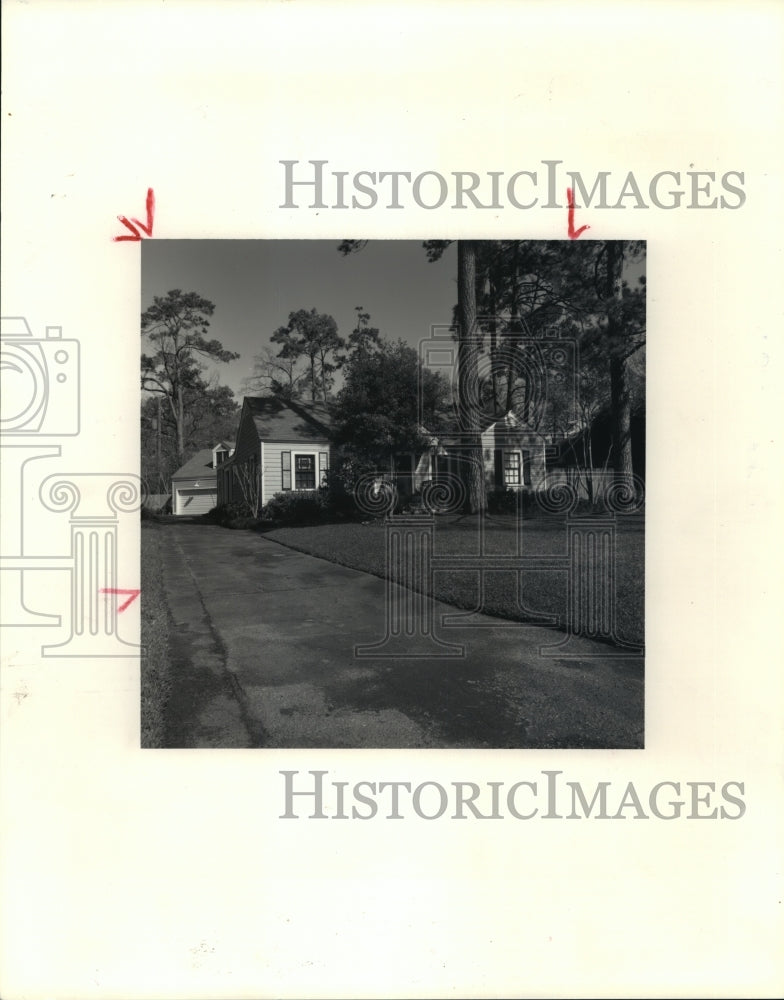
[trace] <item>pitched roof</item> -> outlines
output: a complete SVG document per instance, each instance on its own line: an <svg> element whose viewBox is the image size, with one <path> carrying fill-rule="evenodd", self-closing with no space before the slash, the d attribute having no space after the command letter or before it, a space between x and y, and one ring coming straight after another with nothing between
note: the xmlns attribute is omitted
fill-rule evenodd
<svg viewBox="0 0 784 1000"><path fill-rule="evenodd" d="M480 410L479 419L479 433L483 434L495 425L515 427L523 431L535 431L522 422L515 414L513 409L497 417L484 410ZM461 429L459 418L456 413L451 413L441 421L439 430L432 432L426 428L419 428L425 433L437 437L444 443L450 443L454 438L455 442L465 436Z"/></svg>
<svg viewBox="0 0 784 1000"><path fill-rule="evenodd" d="M272 441L288 441L311 440L330 436L332 420L328 405L323 403L305 403L301 401L290 401L275 397L245 397L244 404L248 406L260 439Z"/></svg>
<svg viewBox="0 0 784 1000"><path fill-rule="evenodd" d="M196 478L200 476L215 475L212 463L213 451L210 447L209 449L200 450L172 475L172 479L189 478Z"/></svg>

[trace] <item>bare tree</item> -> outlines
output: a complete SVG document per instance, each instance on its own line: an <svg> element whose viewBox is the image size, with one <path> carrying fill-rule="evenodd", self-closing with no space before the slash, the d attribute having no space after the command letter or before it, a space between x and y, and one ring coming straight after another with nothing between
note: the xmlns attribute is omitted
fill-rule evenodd
<svg viewBox="0 0 784 1000"><path fill-rule="evenodd" d="M299 367L300 357L275 355L270 347L265 347L260 354L255 357L254 373L244 383L246 390L273 394L288 399L299 398L309 377L308 371Z"/></svg>
<svg viewBox="0 0 784 1000"><path fill-rule="evenodd" d="M255 518L259 517L261 506L261 482L257 464L252 461L235 465L232 472L251 516Z"/></svg>

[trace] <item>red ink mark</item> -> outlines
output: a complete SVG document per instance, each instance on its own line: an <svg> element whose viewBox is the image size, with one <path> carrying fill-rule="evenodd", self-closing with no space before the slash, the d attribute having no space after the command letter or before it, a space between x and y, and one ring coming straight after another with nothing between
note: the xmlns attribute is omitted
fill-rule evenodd
<svg viewBox="0 0 784 1000"><path fill-rule="evenodd" d="M140 595L140 589L127 589L103 588L98 592L108 594L127 595L131 595L128 599L118 606L117 611L121 612L128 608L131 603Z"/></svg>
<svg viewBox="0 0 784 1000"><path fill-rule="evenodd" d="M113 241L117 242L124 241L141 241L143 237L142 232L151 237L152 235L155 205L155 201L153 189L149 188L147 192L146 203L147 225L135 218L131 220L124 216L118 216L119 220L133 235L122 235L113 237Z"/></svg>
<svg viewBox="0 0 784 1000"><path fill-rule="evenodd" d="M568 212L568 235L570 239L577 239L586 230L591 227L587 225L582 226L577 230L574 229L574 216L575 206L573 192L571 188L567 188Z"/></svg>

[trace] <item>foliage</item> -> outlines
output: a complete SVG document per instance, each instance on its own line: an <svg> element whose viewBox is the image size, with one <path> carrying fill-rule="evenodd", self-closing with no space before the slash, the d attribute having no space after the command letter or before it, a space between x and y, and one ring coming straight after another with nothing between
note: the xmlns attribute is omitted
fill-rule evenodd
<svg viewBox="0 0 784 1000"><path fill-rule="evenodd" d="M592 422L605 408L611 413L613 428L612 467L621 474L632 470L630 416L634 398L644 384L640 360L645 341L645 277L632 277L641 271L646 249L642 241L519 241L458 241L458 245L457 303L453 316L453 332L458 344L459 382L458 401L463 429L476 439L481 417L496 419L513 409L530 427L562 437L579 435L589 441ZM534 408L538 388L531 374L530 357L537 358L537 342L558 336L578 342L580 359L577 376L578 399L569 401L557 378L563 376L546 362L541 366L546 390L545 408ZM469 474L469 510L483 507L480 464L475 461ZM422 243L429 262L439 260L450 241L433 240ZM367 241L345 239L337 249L345 255L361 250ZM581 460L587 471L596 457L586 454Z"/></svg>
<svg viewBox="0 0 784 1000"><path fill-rule="evenodd" d="M159 748L165 746L166 738L165 714L167 701L171 690L171 670L168 652L169 620L163 581L163 556L160 545L159 527L147 520L141 527L141 603L140 607L141 625L141 641L146 653L141 660L141 746L147 748Z"/></svg>
<svg viewBox="0 0 784 1000"><path fill-rule="evenodd" d="M355 500L354 487L360 474L359 466L353 466L350 459L338 455L335 468L329 470L322 490L324 497L325 513L332 519L342 519L355 517L359 513ZM371 470L367 467L363 467L362 474Z"/></svg>
<svg viewBox="0 0 784 1000"><path fill-rule="evenodd" d="M253 461L240 464L234 463L231 473L242 494L244 504L247 509L248 515L255 518L259 516L261 504L261 481L257 464Z"/></svg>
<svg viewBox="0 0 784 1000"><path fill-rule="evenodd" d="M275 395L285 399L296 399L301 396L308 378L308 371L298 368L302 356L289 353L284 356L274 354L270 347L264 347L254 360L254 374L246 380L245 386L248 391L268 395Z"/></svg>
<svg viewBox="0 0 784 1000"><path fill-rule="evenodd" d="M205 381L203 359L225 363L237 359L239 355L225 349L219 341L207 338L210 318L214 311L214 304L195 293L173 289L165 297L155 296L152 305L141 315L141 331L152 347L152 354L141 354L141 388L161 397L175 430L175 450L178 466L185 461L187 422L195 418L190 411L194 402L209 392L218 393L225 403L231 395L230 390L221 390Z"/></svg>
<svg viewBox="0 0 784 1000"><path fill-rule="evenodd" d="M235 522L243 519L250 520L254 519L248 506L244 501L233 501L228 503L218 505L202 516L204 522L218 525L224 527L234 526Z"/></svg>
<svg viewBox="0 0 784 1000"><path fill-rule="evenodd" d="M617 471L631 467L629 424L630 403L644 391L645 277L626 278L643 268L645 244L638 241L497 241L477 243L477 280L481 330L491 370L481 387L483 407L500 414L512 408L528 423L533 415L532 398L533 383L517 360L522 352L536 353L536 343L544 338L568 338L579 345L579 363L576 374L576 399L572 386L558 382L559 372L544 365L547 395L539 429L582 442L578 461L584 471L590 491L593 465L611 460ZM609 408L614 426L612 455L598 457L590 453L591 428L598 415Z"/></svg>
<svg viewBox="0 0 784 1000"><path fill-rule="evenodd" d="M419 402L421 398L421 419L428 431L435 431L442 423L448 402L448 386L443 378L422 366L416 351L401 340L394 344L380 340L373 351L356 351L347 364L344 386L338 395L334 411L336 441L344 451L343 472L350 474L352 465L355 473L382 465L387 468L395 453L417 452L428 446L431 440L420 424Z"/></svg>
<svg viewBox="0 0 784 1000"><path fill-rule="evenodd" d="M289 314L288 324L274 332L270 341L281 346L276 358L294 366L303 358L307 363L306 376L310 386L311 401L315 402L320 396L327 402L334 380L334 375L341 365L339 352L346 344L338 334L335 319L327 314L320 314L313 308L309 310L300 309Z"/></svg>
<svg viewBox="0 0 784 1000"><path fill-rule="evenodd" d="M330 512L330 498L329 491L323 488L315 491L289 491L277 493L262 507L262 515L265 519L274 521L281 524L310 524L317 523L327 518Z"/></svg>
<svg viewBox="0 0 784 1000"><path fill-rule="evenodd" d="M518 491L510 489L496 489L488 491L487 500L489 514L517 514L521 499L521 495Z"/></svg>
<svg viewBox="0 0 784 1000"><path fill-rule="evenodd" d="M354 505L354 492L358 482L363 478L379 472L379 462L373 458L359 453L348 444L338 450L334 460L334 467L328 472L328 483L334 497L347 497L345 507Z"/></svg>
<svg viewBox="0 0 784 1000"><path fill-rule="evenodd" d="M354 307L357 314L357 324L349 335L347 346L349 352L371 352L380 349L382 341L379 328L370 325L370 314L359 305ZM348 359L343 357L342 364Z"/></svg>
<svg viewBox="0 0 784 1000"><path fill-rule="evenodd" d="M204 384L199 388L188 388L184 394L184 453L181 461L177 448L177 425L170 406L166 405L160 395L143 398L141 405L141 475L151 493L162 493L170 491L172 475L183 463L200 450L213 447L218 441L234 440L239 411L232 390L225 386L209 386Z"/></svg>

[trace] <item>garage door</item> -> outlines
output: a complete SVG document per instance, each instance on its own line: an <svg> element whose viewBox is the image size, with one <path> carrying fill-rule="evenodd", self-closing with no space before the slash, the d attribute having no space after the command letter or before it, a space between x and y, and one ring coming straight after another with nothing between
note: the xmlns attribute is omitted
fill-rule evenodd
<svg viewBox="0 0 784 1000"><path fill-rule="evenodd" d="M190 489L178 489L176 511L177 515L199 515L207 512L217 505L217 488L192 488Z"/></svg>

